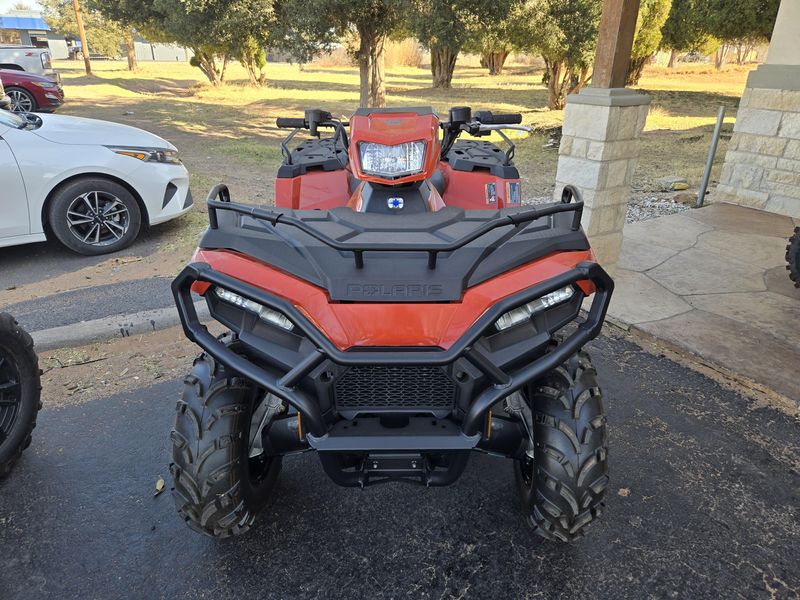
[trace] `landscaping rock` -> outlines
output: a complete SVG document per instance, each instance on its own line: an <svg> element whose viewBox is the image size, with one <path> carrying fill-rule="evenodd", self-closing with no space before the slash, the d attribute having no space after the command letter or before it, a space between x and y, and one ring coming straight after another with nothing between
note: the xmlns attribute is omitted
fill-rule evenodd
<svg viewBox="0 0 800 600"><path fill-rule="evenodd" d="M664 192L671 191L676 191L688 189L689 185L687 180L685 178L676 176L665 176L667 177L662 177L656 180L656 184L659 190Z"/></svg>

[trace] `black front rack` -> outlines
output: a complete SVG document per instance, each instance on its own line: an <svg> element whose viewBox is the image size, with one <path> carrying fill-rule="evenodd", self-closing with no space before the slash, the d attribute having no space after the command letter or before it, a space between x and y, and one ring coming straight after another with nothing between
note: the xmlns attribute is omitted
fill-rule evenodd
<svg viewBox="0 0 800 600"><path fill-rule="evenodd" d="M353 253L356 268L361 269L364 265L364 253L368 251L381 252L428 252L428 269L436 269L438 253L457 250L495 229L512 225L517 229L540 218L559 213L574 212L570 229L576 231L580 230L583 207L579 191L572 185L565 186L560 202L534 207L487 221L468 234L457 239L434 244L426 243L349 243L336 240L322 233L304 221L275 209L268 209L231 202L228 187L224 184L217 184L209 193L207 200L210 228L218 229L218 210L229 211L263 221L275 226L284 225L296 228L334 249Z"/></svg>

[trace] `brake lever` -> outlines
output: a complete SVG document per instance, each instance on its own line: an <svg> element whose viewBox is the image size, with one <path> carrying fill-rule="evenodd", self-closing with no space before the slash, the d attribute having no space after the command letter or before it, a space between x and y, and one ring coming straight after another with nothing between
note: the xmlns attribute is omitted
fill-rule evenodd
<svg viewBox="0 0 800 600"><path fill-rule="evenodd" d="M490 124L480 124L479 131L497 131L505 129L510 130L524 131L529 133L532 132L532 127L528 126L520 125L512 125L510 124L506 125L502 124L498 125Z"/></svg>

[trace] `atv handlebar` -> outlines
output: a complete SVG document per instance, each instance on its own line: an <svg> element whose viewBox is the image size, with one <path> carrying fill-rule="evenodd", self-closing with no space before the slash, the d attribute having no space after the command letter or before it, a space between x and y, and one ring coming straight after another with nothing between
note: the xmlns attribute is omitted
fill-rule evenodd
<svg viewBox="0 0 800 600"><path fill-rule="evenodd" d="M495 114L490 111L479 111L474 114L474 119L479 122L486 125L514 125L521 124L522 120L522 116L521 113L509 113L505 114L501 113Z"/></svg>
<svg viewBox="0 0 800 600"><path fill-rule="evenodd" d="M308 125L307 121L303 118L296 118L278 117L276 120L276 126L280 128L288 128L292 129L297 128L306 128Z"/></svg>

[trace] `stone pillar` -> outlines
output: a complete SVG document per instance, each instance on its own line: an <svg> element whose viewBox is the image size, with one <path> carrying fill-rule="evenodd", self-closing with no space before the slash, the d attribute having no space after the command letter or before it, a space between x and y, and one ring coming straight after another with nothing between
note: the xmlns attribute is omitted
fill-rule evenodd
<svg viewBox="0 0 800 600"><path fill-rule="evenodd" d="M800 0L782 0L780 5L766 62L750 73L738 110L733 136L729 144L720 180L712 199L760 209L800 219L800 35L796 32L800 26Z"/></svg>
<svg viewBox="0 0 800 600"><path fill-rule="evenodd" d="M605 268L613 270L619 256L632 178L638 159L641 133L645 124L650 102L650 97L625 88L600 88L588 87L568 97L564 118L556 179L555 199L559 199L564 185L573 184L580 190L585 204L582 225L600 262Z"/></svg>

